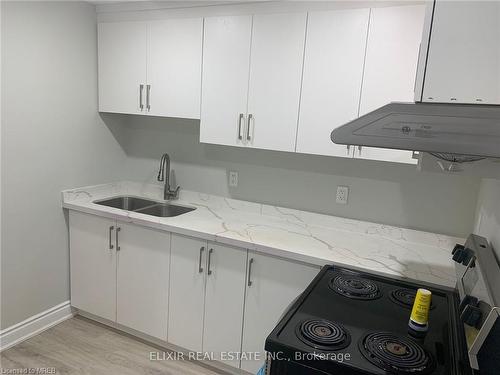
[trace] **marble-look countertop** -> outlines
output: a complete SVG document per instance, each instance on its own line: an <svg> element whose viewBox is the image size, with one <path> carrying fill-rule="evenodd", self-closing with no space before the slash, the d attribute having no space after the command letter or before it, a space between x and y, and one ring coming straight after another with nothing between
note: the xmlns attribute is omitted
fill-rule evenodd
<svg viewBox="0 0 500 375"><path fill-rule="evenodd" d="M179 200L172 203L196 207L196 210L176 217L161 218L95 204L93 201L120 195L130 195L162 200L163 186L125 181L62 191L63 208L89 213L216 242L317 265L332 263L386 275L392 275L452 287L457 283L450 253L456 243L464 243L464 239L380 224L238 200L189 191L181 190Z"/></svg>

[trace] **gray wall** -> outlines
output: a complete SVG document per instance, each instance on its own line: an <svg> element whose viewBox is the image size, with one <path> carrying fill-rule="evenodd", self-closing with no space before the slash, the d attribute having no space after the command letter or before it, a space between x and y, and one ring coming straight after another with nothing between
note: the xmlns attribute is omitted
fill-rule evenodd
<svg viewBox="0 0 500 375"><path fill-rule="evenodd" d="M111 128L128 157L124 176L130 179L151 182L155 181L159 157L164 152L170 152L177 180L184 188L254 201L384 223L454 235L464 236L472 231L479 178L417 171L415 166L360 160L327 157L199 144L199 121L102 114L105 123L113 121ZM348 205L335 204L336 185L348 185L350 189ZM239 188L228 188L226 170L239 171Z"/></svg>
<svg viewBox="0 0 500 375"><path fill-rule="evenodd" d="M2 54L2 112L1 116L2 128L1 164L2 178L1 309L1 327L5 328L35 314L69 299L69 258L66 221L61 206L60 193L62 189L120 179L120 173L114 169L122 164L125 155L107 127L102 122L97 112L96 14L94 6L85 3L63 2L46 3L2 2Z"/></svg>
<svg viewBox="0 0 500 375"><path fill-rule="evenodd" d="M481 182L477 205L475 225L475 233L485 237L489 240L496 252L498 260L500 257L500 180L494 179L483 179Z"/></svg>

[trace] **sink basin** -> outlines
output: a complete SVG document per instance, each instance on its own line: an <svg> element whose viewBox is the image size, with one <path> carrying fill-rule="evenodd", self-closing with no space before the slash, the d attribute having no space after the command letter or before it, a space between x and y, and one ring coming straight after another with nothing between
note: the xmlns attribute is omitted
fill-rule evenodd
<svg viewBox="0 0 500 375"><path fill-rule="evenodd" d="M130 196L118 196L111 198L102 200L94 201L94 203L105 206L122 209L130 211L134 211L140 209L157 204L158 202L142 198Z"/></svg>
<svg viewBox="0 0 500 375"><path fill-rule="evenodd" d="M150 215L158 217L172 217L187 213L192 211L197 208L193 208L171 204L160 204L162 203L140 209L135 212Z"/></svg>
<svg viewBox="0 0 500 375"><path fill-rule="evenodd" d="M116 197L94 201L95 204L126 210L159 217L172 217L193 211L195 208L165 203L160 203L160 202L143 198L131 196L118 196Z"/></svg>

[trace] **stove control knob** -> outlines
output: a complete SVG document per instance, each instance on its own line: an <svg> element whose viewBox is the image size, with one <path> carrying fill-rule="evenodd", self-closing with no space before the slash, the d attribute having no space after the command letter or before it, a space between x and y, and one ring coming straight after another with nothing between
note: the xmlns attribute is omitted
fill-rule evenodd
<svg viewBox="0 0 500 375"><path fill-rule="evenodd" d="M463 250L464 248L464 246L459 244L456 244L452 251L452 255L454 255L459 249Z"/></svg>
<svg viewBox="0 0 500 375"><path fill-rule="evenodd" d="M482 312L480 308L479 307L470 304L466 305L462 312L460 316L462 322L472 327L476 327L477 328L479 323L480 323L482 316Z"/></svg>
<svg viewBox="0 0 500 375"><path fill-rule="evenodd" d="M477 307L479 303L479 302L478 298L470 295L466 295L462 300L459 306L459 310L461 314L462 313L466 306L469 305L475 307Z"/></svg>
<svg viewBox="0 0 500 375"><path fill-rule="evenodd" d="M453 258L452 256L452 258L455 262L463 264L465 266L467 266L473 256L473 252L470 250L464 247L463 245L457 244L452 251Z"/></svg>
<svg viewBox="0 0 500 375"><path fill-rule="evenodd" d="M452 255L453 255L452 259L456 262L461 264L466 255L465 248L463 245L457 244L452 251Z"/></svg>

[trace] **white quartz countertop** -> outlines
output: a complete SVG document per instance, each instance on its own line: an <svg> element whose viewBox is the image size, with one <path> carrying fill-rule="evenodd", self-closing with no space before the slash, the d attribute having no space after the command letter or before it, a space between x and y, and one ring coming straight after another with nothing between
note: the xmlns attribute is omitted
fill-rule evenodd
<svg viewBox="0 0 500 375"><path fill-rule="evenodd" d="M392 275L452 287L456 284L454 265L451 256L451 250L456 243L464 243L464 239L426 232L291 209L215 196L181 189L179 200L172 202L198 208L193 211L176 217L162 218L99 205L92 202L105 198L122 195L130 195L162 200L163 186L125 181L62 191L63 208L75 210L181 234L193 236L220 243L237 246L264 253L317 265L334 264L387 275Z"/></svg>

